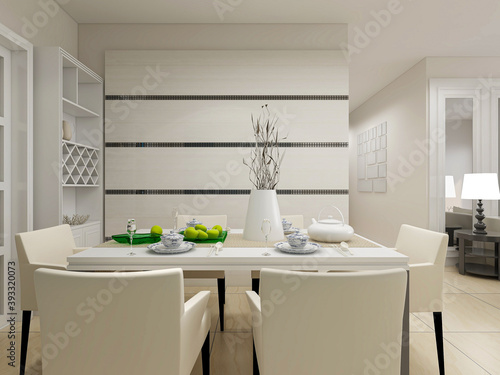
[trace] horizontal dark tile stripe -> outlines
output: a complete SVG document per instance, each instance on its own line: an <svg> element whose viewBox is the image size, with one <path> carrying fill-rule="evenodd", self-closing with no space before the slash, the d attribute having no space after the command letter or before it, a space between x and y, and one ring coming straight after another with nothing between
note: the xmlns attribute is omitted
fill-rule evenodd
<svg viewBox="0 0 500 375"><path fill-rule="evenodd" d="M104 146L114 148L191 148L232 148L241 147L248 148L255 147L255 143L249 142L107 142ZM289 148L347 148L349 144L346 142L280 142L278 147Z"/></svg>
<svg viewBox="0 0 500 375"><path fill-rule="evenodd" d="M116 100L120 101L139 100L349 100L349 95L106 95L106 100Z"/></svg>
<svg viewBox="0 0 500 375"><path fill-rule="evenodd" d="M235 189L231 190L227 189L162 189L110 189L105 191L107 195L246 195L250 194L251 189ZM276 191L278 195L349 195L349 189L277 189Z"/></svg>

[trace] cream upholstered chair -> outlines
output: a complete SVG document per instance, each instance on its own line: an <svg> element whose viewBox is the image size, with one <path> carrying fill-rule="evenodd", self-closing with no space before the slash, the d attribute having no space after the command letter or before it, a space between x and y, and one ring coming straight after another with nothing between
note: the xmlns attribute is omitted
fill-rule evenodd
<svg viewBox="0 0 500 375"><path fill-rule="evenodd" d="M409 257L410 272L409 281L410 297L409 306L410 312L433 312L434 324L440 375L444 375L444 352L443 339L442 316L443 305L442 300L444 268L448 241L448 235L404 224L401 226L396 245L397 251Z"/></svg>
<svg viewBox="0 0 500 375"><path fill-rule="evenodd" d="M258 374L257 365L263 375L285 374L290 375L317 374L362 374L376 371L385 375L400 374L402 326L406 291L407 273L402 269L345 273L301 273L289 271L262 269L260 297L253 291L246 293L252 311L254 347L254 374ZM378 359L381 353L390 357L390 361L383 361L384 369L377 369Z"/></svg>
<svg viewBox="0 0 500 375"><path fill-rule="evenodd" d="M184 278L189 279L217 279L218 297L219 308L220 326L221 331L224 331L224 316L225 294L225 272L216 270L202 270L198 271L184 271ZM187 222L195 218L203 223L208 229L216 225L221 225L225 230L227 226L227 215L178 215L176 223L177 228L185 227Z"/></svg>
<svg viewBox="0 0 500 375"><path fill-rule="evenodd" d="M210 291L200 292L185 303L182 269L176 269L123 273L110 272L102 273L85 273L43 269L35 270L35 285L40 315L43 375L103 375L116 374L139 375L145 374L190 375L201 349L204 375L209 374L209 352L210 312L207 307Z"/></svg>
<svg viewBox="0 0 500 375"><path fill-rule="evenodd" d="M39 268L48 268L52 269L65 270L67 265L67 256L72 255L76 250L80 250L83 248L76 248L72 232L68 224L29 232L16 234L15 239L20 268L21 298L21 309L23 310L20 367L20 375L24 374L25 370L26 356L28 345L31 311L38 311L34 282L34 271Z"/></svg>

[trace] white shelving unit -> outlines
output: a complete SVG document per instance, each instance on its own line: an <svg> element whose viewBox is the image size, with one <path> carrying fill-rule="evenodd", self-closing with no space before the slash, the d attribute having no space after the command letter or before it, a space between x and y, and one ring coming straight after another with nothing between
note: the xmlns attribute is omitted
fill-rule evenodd
<svg viewBox="0 0 500 375"><path fill-rule="evenodd" d="M103 121L103 79L72 56L58 47L35 47L34 64L34 154L34 182L36 187L34 197L34 228L38 229L61 224L63 215L73 216L73 214L90 215L88 226L93 234L81 246L90 246L103 239L103 185L100 181L102 177ZM62 127L63 119L72 125L73 135L70 141L62 140ZM72 228L76 234L77 228Z"/></svg>
<svg viewBox="0 0 500 375"><path fill-rule="evenodd" d="M74 187L79 186L98 187L98 181L99 175L98 171L99 161L99 149L69 141L62 140L62 181L63 187Z"/></svg>

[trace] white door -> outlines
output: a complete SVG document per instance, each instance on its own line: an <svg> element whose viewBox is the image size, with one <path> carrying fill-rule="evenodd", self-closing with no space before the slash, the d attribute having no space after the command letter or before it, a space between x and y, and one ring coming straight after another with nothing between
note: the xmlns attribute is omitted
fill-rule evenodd
<svg viewBox="0 0 500 375"><path fill-rule="evenodd" d="M9 311L15 313L8 307L13 306L8 304L9 296L11 301L17 297L14 293L8 293L14 291L15 279L15 273L11 255L11 244L12 240L11 235L11 52L0 45L0 268L0 281L1 285L0 294L0 327L6 324ZM15 307L19 308L21 301L16 300Z"/></svg>

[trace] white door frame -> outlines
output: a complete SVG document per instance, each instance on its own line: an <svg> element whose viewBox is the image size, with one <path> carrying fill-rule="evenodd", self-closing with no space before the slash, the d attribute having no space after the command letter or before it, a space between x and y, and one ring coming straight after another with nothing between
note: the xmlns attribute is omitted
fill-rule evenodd
<svg viewBox="0 0 500 375"><path fill-rule="evenodd" d="M430 153L429 162L429 229L445 232L445 188L444 184L445 166L446 102L447 98L469 98L473 100L473 172L491 172L498 173L498 100L500 96L500 79L458 79L429 79L429 134L440 134L443 141L436 143L435 152ZM498 206L496 202L485 201L485 211L489 217L498 215Z"/></svg>
<svg viewBox="0 0 500 375"><path fill-rule="evenodd" d="M4 132L4 138L8 145L5 149L6 153L5 158L10 169L4 173L10 175L9 186L5 186L5 191L9 191L10 197L4 196L4 204L5 210L10 210L9 224L5 223L5 251L1 260L4 276L0 282L0 295L2 299L0 303L0 327L6 324L8 313L12 313L7 304L7 285L8 277L7 266L12 260L15 264L16 290L15 300L16 304L16 318L20 318L19 312L20 306L19 271L14 234L20 232L33 230L33 142L32 138L33 130L33 48L32 44L2 24L0 24L0 46L10 52L10 60L9 75L11 79L9 98L15 98L9 103L10 115L9 135Z"/></svg>

